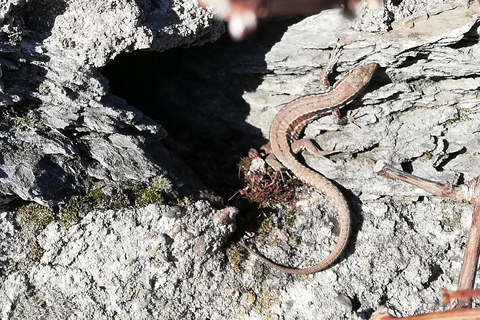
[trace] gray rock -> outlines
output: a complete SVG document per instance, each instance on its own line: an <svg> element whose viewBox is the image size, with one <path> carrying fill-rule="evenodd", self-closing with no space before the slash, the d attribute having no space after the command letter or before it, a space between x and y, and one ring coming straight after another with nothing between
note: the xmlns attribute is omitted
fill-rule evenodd
<svg viewBox="0 0 480 320"><path fill-rule="evenodd" d="M293 23L280 39L279 30L272 27L266 46L261 37L250 41L251 49L237 53L227 44L218 44L210 59L191 58L189 79L198 87L192 99L208 96L207 102L183 116L204 129L209 127L203 114L214 114L215 121L223 122L248 137L267 133L272 119L283 103L318 90L318 71L327 61L332 48L339 42L345 45L336 70L341 74L360 64L375 61L381 65L367 91L347 109L360 111L355 124L338 127L325 117L311 124L304 135L316 139L323 149L347 150L326 161L303 154L307 164L341 185L353 210L352 236L343 256L330 268L314 275L295 277L272 270L228 241L246 212L232 207L216 208L204 200L185 200L177 204L154 204L83 212L68 228L57 219L32 234L18 225L18 212L7 206L0 213L0 301L2 318L108 319L119 318L158 319L223 319L236 317L247 319L365 319L382 304L401 317L441 309L437 293L440 288L455 288L471 218L472 206L430 196L412 186L375 176L372 165L379 159L411 168L412 173L435 180L465 181L478 176L478 117L479 59L477 3L466 9L461 2L411 0L395 5L389 1L381 12L363 11L357 21L347 24L334 9ZM0 191L7 202L11 196L50 205L66 202L69 196L89 187L92 179L106 185L104 193L115 197L116 183L128 181L147 183L156 177L166 175L173 180L175 189L188 189L188 194L201 195L203 188L178 158L162 146L166 131L154 121L109 92L105 78L97 70L120 53L143 49L158 50L201 43L215 39L223 27L193 2L75 1L9 1L0 7L0 102L2 109L0 175ZM272 230L253 240L262 254L288 266L299 267L314 264L327 254L336 240L336 213L318 192L302 185L296 191L297 213L286 223L292 212L275 211L265 220ZM231 89L243 98L241 102L227 94L218 94L218 83L236 87L235 76L255 79L256 86ZM185 89L165 93L154 87L158 94L182 105ZM339 306L338 294L351 298L352 309ZM240 123L233 110L241 109L247 123ZM220 135L225 133L217 127L211 128ZM245 100L251 109L242 109Z"/></svg>
<svg viewBox="0 0 480 320"><path fill-rule="evenodd" d="M134 315L139 318L174 318L181 313L192 319L203 302L213 298L221 299L222 291L214 290L214 286L228 287L228 281L223 278L227 275L219 272L224 264L224 257L221 253L224 239L230 235L235 228L234 220L227 224L217 224L212 218L215 212L206 202L198 202L186 208L187 212L185 219L170 220L164 216L172 208L152 204L142 208L88 213L81 222L66 230L53 223L47 226L37 239L44 252L39 262L28 270L21 270L10 274L2 284L1 295L3 318L9 316L33 319L42 317L63 318L76 317L106 319L118 315ZM214 315L220 312L225 316L233 311L234 305L222 311L218 310L218 305L211 309L205 306L204 314ZM38 288L27 294L27 286ZM43 307L38 309L38 302Z"/></svg>
<svg viewBox="0 0 480 320"><path fill-rule="evenodd" d="M350 319L369 318L368 308L377 309L383 303L398 316L404 316L442 310L437 297L441 287L455 288L463 256L462 248L467 236L473 210L472 206L430 196L424 191L409 185L377 176L372 169L376 160L382 159L398 167L404 165L415 174L432 180L456 182L471 180L480 174L477 162L479 143L478 114L480 78L477 29L478 25L478 5L474 4L470 9L446 3L436 7L435 13L414 15L394 22L388 32L370 33L358 28L365 20L355 22L356 29L352 29L332 10L305 19L290 28L266 56L267 74L256 91L243 94L252 108L247 121L261 128L267 136L272 119L283 104L303 95L318 92L319 67L327 63L329 52L338 41L346 43L337 67L338 72L345 72L355 65L377 62L382 65L364 94L346 109L359 111L355 123L344 126L333 125L329 117L322 118L307 127L305 136L316 140L323 149L345 151L330 157L330 161L303 154L307 164L344 187L353 207L353 231L351 246L337 265L310 278L305 282L293 280L280 290L280 303L272 308L279 319ZM307 217L297 216L294 228L281 231L286 242L274 232L262 244L259 250L267 257L290 266L306 267L324 257L333 245L328 235L335 232L335 213L318 209L321 196L307 192L297 203L297 215L307 213ZM350 314L333 302L337 292L359 299L361 308ZM282 276L274 271L265 275L260 272L265 269L256 262L252 272L263 281ZM293 236L296 240L294 250L290 244ZM315 242L309 233L316 234ZM330 227L326 221L334 221ZM303 228L307 221L311 226Z"/></svg>
<svg viewBox="0 0 480 320"><path fill-rule="evenodd" d="M335 301L340 305L344 307L347 311L352 311L353 305L352 307L352 302L350 298L344 295L340 294L335 297Z"/></svg>
<svg viewBox="0 0 480 320"><path fill-rule="evenodd" d="M173 47L199 44L216 39L223 31L223 26L214 20L212 14L198 7L195 1L175 2L161 1L153 2L105 1L97 3L78 1L38 1L10 2L2 7L0 14L1 27L0 36L0 105L2 109L0 178L1 182L0 195L5 201L15 196L47 205L62 203L65 199L86 189L92 177L106 185L119 181L145 181L168 172L180 184L200 185L187 175L182 178L177 165L156 161L145 152L145 147L155 150L162 149L160 142L166 135L162 127L118 98L109 94L107 81L97 70L119 54L141 49L165 50Z"/></svg>

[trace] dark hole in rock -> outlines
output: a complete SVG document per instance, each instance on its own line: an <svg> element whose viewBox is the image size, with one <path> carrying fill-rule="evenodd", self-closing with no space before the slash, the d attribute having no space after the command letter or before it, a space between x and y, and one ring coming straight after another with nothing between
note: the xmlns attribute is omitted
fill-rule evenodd
<svg viewBox="0 0 480 320"><path fill-rule="evenodd" d="M182 158L206 186L224 199L227 205L233 205L241 209L243 214L237 219L238 233L242 235L246 224L251 230L260 223L258 211L239 195L228 201L238 190L244 187L239 177L238 165L241 158L247 157L249 148L258 148L267 142L259 129L246 122L251 109L242 96L245 92L254 91L261 83L267 71L265 55L281 37L288 26L299 19L277 21L271 21L262 25L252 38L242 42L233 42L226 36L216 42L197 47L171 49L161 53L155 52L135 52L119 56L99 71L108 78L111 92L124 99L130 104L159 123L167 130L169 137L165 144Z"/></svg>
<svg viewBox="0 0 480 320"><path fill-rule="evenodd" d="M58 164L59 161L53 156L46 156L39 161L34 171L35 173L36 185L29 191L35 195L41 195L48 201L59 201L69 198L75 194L75 186L78 184L75 176L68 173Z"/></svg>
<svg viewBox="0 0 480 320"><path fill-rule="evenodd" d="M230 74L222 64L226 62L214 52L209 52L210 46L186 49L174 49L163 53L145 52L137 52L121 56L105 67L102 71L109 79L111 91L161 124L167 131L169 135L167 146L177 153L194 171L207 186L223 197L227 197L238 185L236 165L240 156L245 156L252 141L260 136L259 132L244 122L250 109L241 98L243 86L253 82L260 83L260 78ZM219 61L216 66L214 60Z"/></svg>
<svg viewBox="0 0 480 320"><path fill-rule="evenodd" d="M266 142L259 129L252 126L245 121L250 111L250 107L242 97L245 91L252 91L262 82L262 78L266 71L265 55L281 36L290 22L282 21L264 26L256 33L255 37L243 42L233 42L227 36L214 43L196 47L171 49L161 53L155 52L135 52L119 56L100 70L102 74L108 78L111 92L120 97L158 122L167 130L170 139L166 142L195 172L206 185L219 195L227 199L241 187L238 177L238 163L241 157L246 157L250 147L258 147Z"/></svg>

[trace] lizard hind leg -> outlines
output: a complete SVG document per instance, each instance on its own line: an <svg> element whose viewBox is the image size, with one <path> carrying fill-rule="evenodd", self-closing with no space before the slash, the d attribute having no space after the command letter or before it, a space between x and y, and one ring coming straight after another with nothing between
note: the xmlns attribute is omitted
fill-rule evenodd
<svg viewBox="0 0 480 320"><path fill-rule="evenodd" d="M267 155L266 159L265 157L265 162L276 171L279 172L286 170L286 168L276 157L272 152L270 143L268 143L260 147L261 151L262 149Z"/></svg>
<svg viewBox="0 0 480 320"><path fill-rule="evenodd" d="M273 154L269 154L265 159L266 163L276 171L281 173L282 171L286 170L286 168Z"/></svg>
<svg viewBox="0 0 480 320"><path fill-rule="evenodd" d="M284 178L283 173L286 173L288 177L292 177L289 172L287 168L275 157L273 153L271 154L270 154L266 157L265 162L271 167L280 175L282 182L285 182Z"/></svg>

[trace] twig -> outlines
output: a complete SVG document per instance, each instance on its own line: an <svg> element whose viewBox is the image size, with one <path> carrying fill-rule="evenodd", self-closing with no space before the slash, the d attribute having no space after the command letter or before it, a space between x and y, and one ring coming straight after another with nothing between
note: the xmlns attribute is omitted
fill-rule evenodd
<svg viewBox="0 0 480 320"><path fill-rule="evenodd" d="M447 305L451 304L452 300L464 299L469 298L476 297L480 297L480 290L478 289L461 290L457 291L451 291L443 289L439 291L442 299L442 303L446 305Z"/></svg>
<svg viewBox="0 0 480 320"><path fill-rule="evenodd" d="M473 199L474 209L471 228L470 229L466 247L465 255L459 276L458 290L467 290L473 288L480 250L480 179L478 179L475 189L475 193ZM455 308L465 308L471 306L471 299L461 299Z"/></svg>
<svg viewBox="0 0 480 320"><path fill-rule="evenodd" d="M477 178L465 184L458 186L453 186L448 182L437 182L418 177L397 169L389 165L382 161L378 161L373 169L379 175L402 181L409 183L427 191L428 192L441 197L448 197L457 201L462 202L466 201L473 204L475 186L477 183Z"/></svg>
<svg viewBox="0 0 480 320"><path fill-rule="evenodd" d="M477 265L480 252L480 179L478 178L459 186L453 186L447 182L438 182L432 181L415 176L396 169L382 161L378 161L375 166L374 171L383 176L403 181L421 188L435 195L443 197L448 197L460 202L464 201L474 204L474 209L472 223L469 234L464 259L459 276L459 281L458 290L461 291L473 289ZM470 307L471 303L471 298L460 299L456 308L458 309Z"/></svg>
<svg viewBox="0 0 480 320"><path fill-rule="evenodd" d="M426 314L404 317L399 318L391 316L388 312L384 311L376 312L371 316L370 320L389 320L393 319L414 320L439 320L443 319L454 320L461 320L480 319L480 308L476 308L474 309L457 309L440 312L435 312Z"/></svg>
<svg viewBox="0 0 480 320"><path fill-rule="evenodd" d="M471 319L480 319L480 308L470 309L455 309L447 311L431 313L420 315L397 318L392 316L391 316L384 308L374 313L369 320L389 320L393 319L416 320L427 320L446 319L450 320ZM448 305L454 300L476 297L480 297L480 290L466 290L458 291L440 290L440 294L442 298L442 303Z"/></svg>

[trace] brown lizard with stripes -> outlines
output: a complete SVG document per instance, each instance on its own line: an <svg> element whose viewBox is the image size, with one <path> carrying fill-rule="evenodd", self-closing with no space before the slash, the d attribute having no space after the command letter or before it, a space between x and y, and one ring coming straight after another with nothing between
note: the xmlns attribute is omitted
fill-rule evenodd
<svg viewBox="0 0 480 320"><path fill-rule="evenodd" d="M350 211L344 196L336 186L325 177L300 163L296 157L297 153L305 149L313 155L322 157L332 152L329 151L319 151L310 140L299 138L305 127L313 121L332 112L335 123L341 123L339 109L349 103L367 87L378 65L374 62L357 68L330 87L328 81L328 76L336 62L336 58L332 56L330 63L322 72L320 78L321 85L325 88L325 92L301 97L292 101L283 107L275 117L270 129L270 147L265 151L271 151L267 161L275 170L288 169L300 180L322 192L326 197L337 209L340 231L336 245L327 257L316 265L302 269L289 268L277 264L263 257L242 242L240 244L257 257L264 263L282 272L293 274L311 274L322 270L328 267L340 256L346 245L349 236L350 226Z"/></svg>

